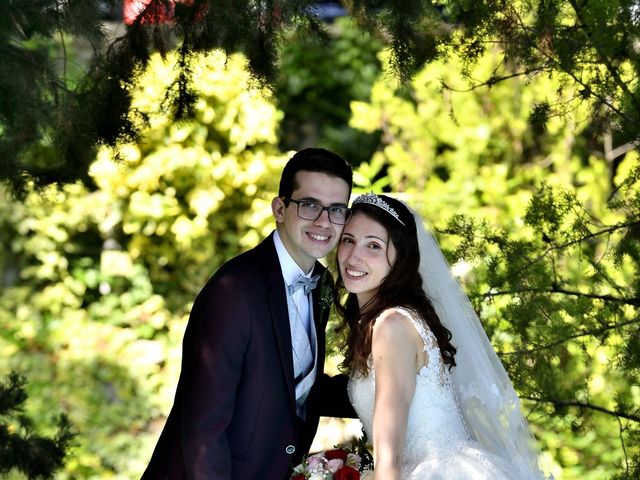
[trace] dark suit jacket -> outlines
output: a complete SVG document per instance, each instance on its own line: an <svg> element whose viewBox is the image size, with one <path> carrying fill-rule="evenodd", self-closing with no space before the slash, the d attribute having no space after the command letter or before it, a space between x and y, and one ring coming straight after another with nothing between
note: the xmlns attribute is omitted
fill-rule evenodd
<svg viewBox="0 0 640 480"><path fill-rule="evenodd" d="M319 306L320 282L312 294L318 341L318 361L317 380L307 400L306 422L296 416L291 339L284 281L273 241L271 236L258 246L224 264L208 282L196 298L183 341L182 368L174 404L143 479L254 480L284 480L310 447L317 428L319 415L336 416L356 416L347 398L345 376L330 378L323 374L325 347L325 332L328 310L321 315ZM323 267L317 262L313 273L322 273Z"/></svg>

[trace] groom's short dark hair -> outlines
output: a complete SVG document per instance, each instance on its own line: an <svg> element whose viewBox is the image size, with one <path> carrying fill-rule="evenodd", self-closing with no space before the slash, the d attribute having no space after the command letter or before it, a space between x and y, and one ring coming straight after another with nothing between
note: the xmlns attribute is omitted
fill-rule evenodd
<svg viewBox="0 0 640 480"><path fill-rule="evenodd" d="M297 152L288 162L282 172L279 188L279 197L291 197L294 190L298 187L295 183L295 174L300 171L318 172L341 178L347 183L351 192L353 174L351 166L344 158L337 154L322 148L307 148Z"/></svg>

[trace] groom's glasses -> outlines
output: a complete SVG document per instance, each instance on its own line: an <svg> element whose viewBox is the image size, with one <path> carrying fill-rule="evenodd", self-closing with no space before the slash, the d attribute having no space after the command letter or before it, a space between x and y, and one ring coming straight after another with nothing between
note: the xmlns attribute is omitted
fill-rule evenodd
<svg viewBox="0 0 640 480"><path fill-rule="evenodd" d="M351 211L347 206L339 205L323 206L322 204L309 200L297 200L287 197L282 197L282 199L285 203L292 202L297 204L297 214L302 219L314 221L318 219L326 209L328 216L330 222L339 225L343 225L347 223L351 216Z"/></svg>

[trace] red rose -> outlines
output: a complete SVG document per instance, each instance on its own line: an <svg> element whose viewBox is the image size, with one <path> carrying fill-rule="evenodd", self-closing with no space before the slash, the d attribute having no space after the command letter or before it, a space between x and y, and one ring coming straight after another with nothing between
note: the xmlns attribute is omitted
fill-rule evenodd
<svg viewBox="0 0 640 480"><path fill-rule="evenodd" d="M345 450L341 449L337 449L333 450L330 450L325 452L325 458L328 460L339 459L343 461L346 461L348 454L349 453Z"/></svg>
<svg viewBox="0 0 640 480"><path fill-rule="evenodd" d="M305 476L302 474L296 474L292 476L290 480L305 480Z"/></svg>
<svg viewBox="0 0 640 480"><path fill-rule="evenodd" d="M360 473L356 469L346 466L345 466L337 470L334 474L334 480L360 480Z"/></svg>

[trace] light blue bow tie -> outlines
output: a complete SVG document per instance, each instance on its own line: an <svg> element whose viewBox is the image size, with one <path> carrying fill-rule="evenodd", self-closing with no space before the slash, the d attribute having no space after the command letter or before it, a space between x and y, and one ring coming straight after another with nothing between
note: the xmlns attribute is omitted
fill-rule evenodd
<svg viewBox="0 0 640 480"><path fill-rule="evenodd" d="M304 288L304 294L308 295L317 285L320 275L316 274L309 278L302 275L299 276L294 283L288 286L288 290L291 295L300 288Z"/></svg>

